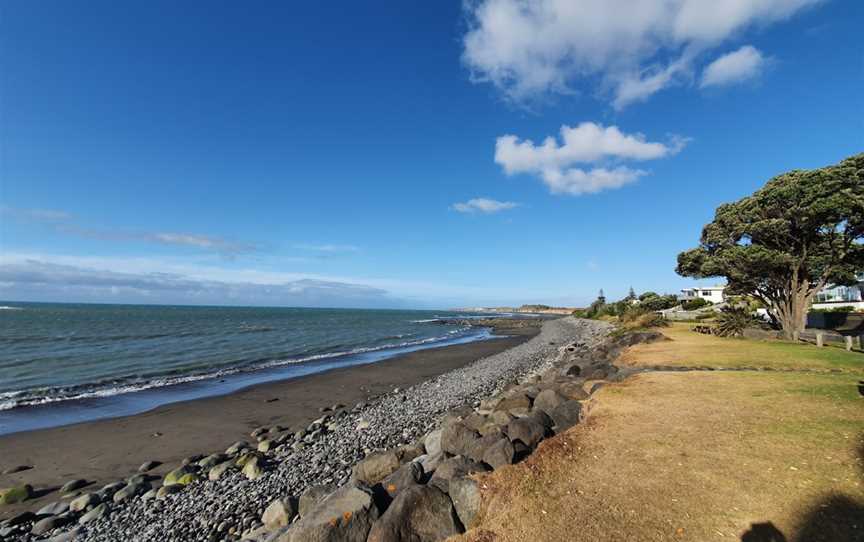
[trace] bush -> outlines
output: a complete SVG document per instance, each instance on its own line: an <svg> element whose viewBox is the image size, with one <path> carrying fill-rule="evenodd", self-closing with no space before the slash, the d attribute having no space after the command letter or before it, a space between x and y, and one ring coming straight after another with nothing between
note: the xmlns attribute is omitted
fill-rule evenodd
<svg viewBox="0 0 864 542"><path fill-rule="evenodd" d="M686 311L694 311L714 304L703 298L697 298L690 300L684 301L682 304L682 308Z"/></svg>
<svg viewBox="0 0 864 542"><path fill-rule="evenodd" d="M753 326L758 325L758 321L747 309L727 307L722 310L717 319L718 324L714 333L719 336L726 337L732 337L741 336L746 328Z"/></svg>
<svg viewBox="0 0 864 542"><path fill-rule="evenodd" d="M667 327L669 324L662 315L648 311L635 309L625 312L619 319L620 323L620 327L627 330L658 327Z"/></svg>

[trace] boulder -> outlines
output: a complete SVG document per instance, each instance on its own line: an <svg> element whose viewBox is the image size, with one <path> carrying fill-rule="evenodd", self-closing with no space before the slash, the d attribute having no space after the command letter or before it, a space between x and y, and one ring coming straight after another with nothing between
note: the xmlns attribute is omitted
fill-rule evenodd
<svg viewBox="0 0 864 542"><path fill-rule="evenodd" d="M547 433L547 428L541 423L535 419L527 417L516 419L510 422L507 427L507 434L511 442L520 441L529 448L533 449L544 439Z"/></svg>
<svg viewBox="0 0 864 542"><path fill-rule="evenodd" d="M484 426L488 421L487 416L476 413L472 413L461 421L468 428L479 432L480 428Z"/></svg>
<svg viewBox="0 0 864 542"><path fill-rule="evenodd" d="M89 483L83 479L75 479L67 482L59 489L59 494L64 494L71 493L87 485Z"/></svg>
<svg viewBox="0 0 864 542"><path fill-rule="evenodd" d="M401 464L397 453L393 450L371 454L354 467L352 472L354 479L370 486L378 483L398 469Z"/></svg>
<svg viewBox="0 0 864 542"><path fill-rule="evenodd" d="M228 456L223 453L215 453L207 456L197 462L198 466L203 469L209 469L215 466L228 460Z"/></svg>
<svg viewBox="0 0 864 542"><path fill-rule="evenodd" d="M467 476L467 475L480 472L485 472L489 470L485 465L475 462L464 456L457 456L440 462L432 477L429 481L429 485L434 485L446 493L449 489L449 481L454 478Z"/></svg>
<svg viewBox="0 0 864 542"><path fill-rule="evenodd" d="M533 409L531 414L528 418L535 420L541 424L548 429L550 429L554 426L554 422L548 414L542 410L538 409Z"/></svg>
<svg viewBox="0 0 864 542"><path fill-rule="evenodd" d="M270 530L274 530L283 527L288 526L298 512L298 500L292 497L285 497L273 500L266 508L261 518L262 523Z"/></svg>
<svg viewBox="0 0 864 542"><path fill-rule="evenodd" d="M37 516L41 516L58 515L62 514L69 510L69 503L62 501L58 501L46 505L39 509L36 513Z"/></svg>
<svg viewBox="0 0 864 542"><path fill-rule="evenodd" d="M152 488L146 492L141 496L141 500L143 501L147 501L155 499L157 496L160 488Z"/></svg>
<svg viewBox="0 0 864 542"><path fill-rule="evenodd" d="M291 526L276 537L274 542L365 542L373 523L379 518L379 512L374 503L371 489L363 485L346 485L326 497Z"/></svg>
<svg viewBox="0 0 864 542"><path fill-rule="evenodd" d="M273 440L265 439L259 442L257 447L257 451L264 453L268 452L275 446L275 442Z"/></svg>
<svg viewBox="0 0 864 542"><path fill-rule="evenodd" d="M409 462L426 453L424 445L419 442L412 444L401 446L395 450L397 456L400 462L403 463Z"/></svg>
<svg viewBox="0 0 864 542"><path fill-rule="evenodd" d="M157 461L151 461L153 460L144 462L140 467L139 465L138 471L142 473L147 472L161 465L161 462Z"/></svg>
<svg viewBox="0 0 864 542"><path fill-rule="evenodd" d="M424 445L427 455L434 456L441 454L441 441L443 430L441 429L436 429L428 434L424 440Z"/></svg>
<svg viewBox="0 0 864 542"><path fill-rule="evenodd" d="M444 452L454 455L465 455L471 450L475 440L479 439L479 434L461 422L450 422L443 427L441 442L441 447Z"/></svg>
<svg viewBox="0 0 864 542"><path fill-rule="evenodd" d="M500 411L509 412L515 409L520 412L524 409L530 409L532 405L532 399L525 394L517 392L501 400L495 408L496 411Z"/></svg>
<svg viewBox="0 0 864 542"><path fill-rule="evenodd" d="M497 443L497 441L503 437L503 433L499 430L496 431L487 433L487 434L473 441L468 449L463 455L477 462L482 462L487 449Z"/></svg>
<svg viewBox="0 0 864 542"><path fill-rule="evenodd" d="M583 388L583 382L579 380L561 384L558 388L558 392L567 399L576 400L588 399L589 395Z"/></svg>
<svg viewBox="0 0 864 542"><path fill-rule="evenodd" d="M163 480L163 485L168 486L166 485L178 484L182 478L188 474L192 474L193 470L187 465L184 465L180 467L171 471L166 474Z"/></svg>
<svg viewBox="0 0 864 542"><path fill-rule="evenodd" d="M1 522L0 523L5 528L13 527L34 520L34 514L29 511L25 511L17 514Z"/></svg>
<svg viewBox="0 0 864 542"><path fill-rule="evenodd" d="M84 525L102 517L108 514L109 510L107 503L103 503L98 505L80 517L78 521L79 524Z"/></svg>
<svg viewBox="0 0 864 542"><path fill-rule="evenodd" d="M247 479L251 480L255 480L259 478L264 474L263 470L260 465L261 461L259 457L255 456L243 465L242 472Z"/></svg>
<svg viewBox="0 0 864 542"><path fill-rule="evenodd" d="M225 452L226 455L232 456L236 455L242 451L252 449L248 442L242 441L237 441L226 449Z"/></svg>
<svg viewBox="0 0 864 542"><path fill-rule="evenodd" d="M465 529L470 529L476 526L476 522L480 510L481 502L480 490L477 482L470 477L453 478L450 482L449 494L458 517Z"/></svg>
<svg viewBox="0 0 864 542"><path fill-rule="evenodd" d="M123 488L126 484L123 482L114 482L116 483L111 483L104 486L99 490L98 495L100 499L100 502L109 500L116 492Z"/></svg>
<svg viewBox="0 0 864 542"><path fill-rule="evenodd" d="M444 540L460 533L462 529L450 498L437 487L419 485L407 489L399 494L379 520L374 523L368 537L368 542L435 542Z"/></svg>
<svg viewBox="0 0 864 542"><path fill-rule="evenodd" d="M35 535L42 535L69 523L73 520L67 516L50 516L42 519L36 522L32 527L30 532Z"/></svg>
<svg viewBox="0 0 864 542"><path fill-rule="evenodd" d="M4 489L0 489L0 505L5 505L19 503L30 499L33 495L33 490L32 486L28 484L22 485Z"/></svg>
<svg viewBox="0 0 864 542"><path fill-rule="evenodd" d="M394 498L403 490L418 484L423 480L425 473L424 469L421 463L412 461L402 466L382 481L381 486L390 498Z"/></svg>
<svg viewBox="0 0 864 542"><path fill-rule="evenodd" d="M99 496L94 493L86 493L70 501L69 506L69 510L73 512L78 512L84 510L92 505L98 504L100 500Z"/></svg>
<svg viewBox="0 0 864 542"><path fill-rule="evenodd" d="M324 485L314 486L306 490L299 499L298 506L298 512L301 517L306 515L320 502L329 495L337 490L337 486L330 484L328 485Z"/></svg>
<svg viewBox="0 0 864 542"><path fill-rule="evenodd" d="M433 456L428 454L425 454L415 459L415 462L419 463L423 467L424 473L432 473L437 467L440 462L445 459L443 453L439 453Z"/></svg>
<svg viewBox="0 0 864 542"><path fill-rule="evenodd" d="M556 391L548 389L539 393L534 402L534 408L539 409L547 413L568 399Z"/></svg>
<svg viewBox="0 0 864 542"><path fill-rule="evenodd" d="M160 500L164 500L168 495L170 495L182 492L185 486L180 484L172 484L174 485L163 486L159 488L156 494L156 499Z"/></svg>
<svg viewBox="0 0 864 542"><path fill-rule="evenodd" d="M562 370L562 374L566 376L575 377L580 376L582 369L578 364L574 364L569 366Z"/></svg>
<svg viewBox="0 0 864 542"><path fill-rule="evenodd" d="M229 470L235 468L234 462L229 460L219 464L210 469L208 473L208 479L212 481L218 480L223 474Z"/></svg>
<svg viewBox="0 0 864 542"><path fill-rule="evenodd" d="M142 494L151 489L151 484L148 482L144 482L137 484L129 484L117 492L113 496L113 500L116 504L136 496Z"/></svg>
<svg viewBox="0 0 864 542"><path fill-rule="evenodd" d="M483 456L482 461L490 466L495 470L505 465L514 464L516 457L516 453L513 444L505 437L501 437L493 444L487 448Z"/></svg>
<svg viewBox="0 0 864 542"><path fill-rule="evenodd" d="M568 400L552 410L549 415L555 425L554 426L557 432L561 432L579 423L582 418L582 405L579 401L573 400Z"/></svg>
<svg viewBox="0 0 864 542"><path fill-rule="evenodd" d="M490 418L497 426L504 427L515 417L505 411L496 411L491 414Z"/></svg>

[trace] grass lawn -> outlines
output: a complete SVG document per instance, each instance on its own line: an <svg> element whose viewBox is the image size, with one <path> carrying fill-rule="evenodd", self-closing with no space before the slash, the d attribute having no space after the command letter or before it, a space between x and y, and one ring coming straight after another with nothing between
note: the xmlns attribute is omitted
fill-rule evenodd
<svg viewBox="0 0 864 542"><path fill-rule="evenodd" d="M659 363L706 365L743 366L770 364L778 367L843 368L844 373L732 372L643 373L601 389L592 400L595 404L588 422L545 442L528 460L479 477L484 488L480 525L456 540L465 541L688 541L797 542L864 541L864 399L857 393L854 359L844 352L790 344L729 340L700 335L675 326L668 331L673 341L636 347L626 354L633 365L665 356ZM749 356L759 354L759 364Z"/></svg>
<svg viewBox="0 0 864 542"><path fill-rule="evenodd" d="M819 348L809 344L798 344L782 341L723 338L691 332L692 324L676 323L669 327L660 329L671 340L649 344L639 345L629 350L620 360L621 364L730 367L764 367L829 370L838 369L851 372L864 373L864 352L848 352L836 346L827 346Z"/></svg>

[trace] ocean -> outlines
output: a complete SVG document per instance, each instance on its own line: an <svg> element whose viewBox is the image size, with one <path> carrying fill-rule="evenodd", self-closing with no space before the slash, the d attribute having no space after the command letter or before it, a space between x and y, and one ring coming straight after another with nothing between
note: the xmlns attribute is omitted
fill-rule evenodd
<svg viewBox="0 0 864 542"><path fill-rule="evenodd" d="M305 375L338 367L369 363L420 349L487 339L492 336L489 329L439 324L438 318L473 315L440 311L111 305L0 302L0 434L138 413L167 403L227 393L255 384Z"/></svg>

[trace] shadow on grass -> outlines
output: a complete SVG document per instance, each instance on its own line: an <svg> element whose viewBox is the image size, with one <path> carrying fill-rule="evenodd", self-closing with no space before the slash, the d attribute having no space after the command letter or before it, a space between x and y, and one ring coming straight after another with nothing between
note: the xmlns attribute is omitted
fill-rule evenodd
<svg viewBox="0 0 864 542"><path fill-rule="evenodd" d="M864 542L864 503L846 495L834 494L822 497L811 506L792 537L788 538L771 522L752 524L750 529L741 536L741 542ZM857 452L859 469L864 480L864 432L859 437L859 443Z"/></svg>

